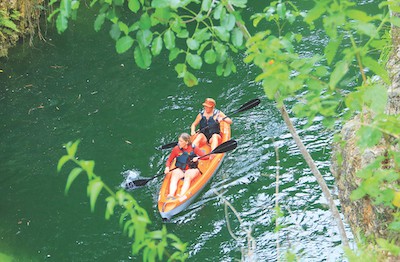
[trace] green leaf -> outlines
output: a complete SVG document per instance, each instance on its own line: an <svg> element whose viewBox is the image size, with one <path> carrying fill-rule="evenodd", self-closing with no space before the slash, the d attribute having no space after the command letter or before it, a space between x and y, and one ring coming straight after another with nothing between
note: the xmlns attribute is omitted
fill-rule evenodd
<svg viewBox="0 0 400 262"><path fill-rule="evenodd" d="M147 13L143 13L139 21L139 27L143 30L147 30L151 28L151 20L148 14Z"/></svg>
<svg viewBox="0 0 400 262"><path fill-rule="evenodd" d="M200 56L195 54L188 53L186 57L186 59L189 65L194 69L200 69L202 66L202 60Z"/></svg>
<svg viewBox="0 0 400 262"><path fill-rule="evenodd" d="M186 64L180 63L178 63L175 67L175 71L177 72L178 76L178 78L182 78L184 77L186 72L187 72L187 68Z"/></svg>
<svg viewBox="0 0 400 262"><path fill-rule="evenodd" d="M154 0L151 2L151 6L155 8L165 8L169 7L169 0Z"/></svg>
<svg viewBox="0 0 400 262"><path fill-rule="evenodd" d="M65 194L66 196L68 192L72 184L72 183L83 170L82 169L82 168L77 167L72 170L71 171L68 177L65 189Z"/></svg>
<svg viewBox="0 0 400 262"><path fill-rule="evenodd" d="M143 69L148 69L146 68L150 67L152 58L150 51L147 47L144 47L136 46L134 52L134 58L136 63L139 67Z"/></svg>
<svg viewBox="0 0 400 262"><path fill-rule="evenodd" d="M285 19L286 17L286 7L284 3L279 3L277 6L277 13L280 19Z"/></svg>
<svg viewBox="0 0 400 262"><path fill-rule="evenodd" d="M140 8L140 4L138 0L129 0L128 5L128 7L132 12L137 13L137 12Z"/></svg>
<svg viewBox="0 0 400 262"><path fill-rule="evenodd" d="M219 26L214 26L213 28L214 30L216 35L223 41L228 42L229 40L229 33L226 29L226 28Z"/></svg>
<svg viewBox="0 0 400 262"><path fill-rule="evenodd" d="M338 48L340 45L342 41L343 37L341 36L342 37L334 38L336 39L331 38L327 46L325 47L324 52L327 59L328 65L330 65L336 56Z"/></svg>
<svg viewBox="0 0 400 262"><path fill-rule="evenodd" d="M198 30L194 33L193 38L197 40L200 44L201 43L210 39L211 38L211 34L208 30L207 28L203 28L203 29Z"/></svg>
<svg viewBox="0 0 400 262"><path fill-rule="evenodd" d="M388 98L387 89L383 86L379 84L378 84L367 86L362 97L365 102L365 103L369 105L371 110L377 114L383 113L386 107Z"/></svg>
<svg viewBox="0 0 400 262"><path fill-rule="evenodd" d="M227 31L231 31L234 28L236 20L234 15L232 14L230 14L226 16L221 20L221 26L224 27Z"/></svg>
<svg viewBox="0 0 400 262"><path fill-rule="evenodd" d="M118 25L120 30L126 34L124 35L128 35L130 30L129 31L129 26L128 28L127 24L124 23L120 21L119 20Z"/></svg>
<svg viewBox="0 0 400 262"><path fill-rule="evenodd" d="M342 60L337 63L335 68L331 75L330 79L329 84L330 89L333 90L337 87L336 86L349 70L348 64L346 61Z"/></svg>
<svg viewBox="0 0 400 262"><path fill-rule="evenodd" d="M212 49L206 51L204 57L204 61L208 64L212 64L216 62L217 55L216 54L214 50Z"/></svg>
<svg viewBox="0 0 400 262"><path fill-rule="evenodd" d="M346 15L351 19L352 19L364 22L369 22L371 21L376 19L370 16L365 12L360 10L352 9L350 9L346 11Z"/></svg>
<svg viewBox="0 0 400 262"><path fill-rule="evenodd" d="M307 14L304 20L306 23L311 24L325 13L326 9L326 1L322 1L318 3L307 13Z"/></svg>
<svg viewBox="0 0 400 262"><path fill-rule="evenodd" d="M159 36L155 38L154 37L151 48L151 53L152 51L153 56L156 56L160 54L162 50L163 44L163 42L161 36Z"/></svg>
<svg viewBox="0 0 400 262"><path fill-rule="evenodd" d="M381 77L386 84L390 84L390 79L387 71L384 66L379 63L374 59L368 56L363 56L362 59L363 64L371 70L376 74Z"/></svg>
<svg viewBox="0 0 400 262"><path fill-rule="evenodd" d="M116 199L112 196L110 196L106 198L106 201L107 203L105 217L107 221L110 217L110 216L114 214L114 209L116 205Z"/></svg>
<svg viewBox="0 0 400 262"><path fill-rule="evenodd" d="M152 41L153 35L153 33L149 30L138 30L136 37L138 41L140 46L142 47L146 47L150 45Z"/></svg>
<svg viewBox="0 0 400 262"><path fill-rule="evenodd" d="M366 193L364 189L361 186L359 187L353 191L352 192L350 196L350 199L353 201L360 199L366 195Z"/></svg>
<svg viewBox="0 0 400 262"><path fill-rule="evenodd" d="M57 16L56 23L56 27L59 34L60 34L66 30L68 26L68 21L67 17L63 16L65 15L60 14Z"/></svg>
<svg viewBox="0 0 400 262"><path fill-rule="evenodd" d="M80 140L75 141L74 143L70 142L66 144L66 148L67 152L71 159L74 158L75 158L75 156L78 146L80 142Z"/></svg>
<svg viewBox="0 0 400 262"><path fill-rule="evenodd" d="M98 15L94 23L94 29L97 33L99 31L104 23L105 19L105 15L106 14L102 13Z"/></svg>
<svg viewBox="0 0 400 262"><path fill-rule="evenodd" d="M361 127L357 132L359 138L358 143L359 146L363 149L365 148L374 146L381 140L382 136L382 132L379 130L375 128L368 126L361 126Z"/></svg>
<svg viewBox="0 0 400 262"><path fill-rule="evenodd" d="M184 75L184 82L188 87L192 87L198 84L198 79L193 74L188 71L186 71Z"/></svg>
<svg viewBox="0 0 400 262"><path fill-rule="evenodd" d="M229 0L230 3L234 6L242 8L246 8L247 0Z"/></svg>
<svg viewBox="0 0 400 262"><path fill-rule="evenodd" d="M175 46L175 35L173 31L169 29L165 32L164 37L164 42L165 46L168 50L172 50Z"/></svg>
<svg viewBox="0 0 400 262"><path fill-rule="evenodd" d="M240 47L243 45L243 35L242 31L238 28L234 28L232 32L232 37L231 35L232 41L232 42L234 46L239 48Z"/></svg>
<svg viewBox="0 0 400 262"><path fill-rule="evenodd" d="M61 172L60 171L66 162L67 162L71 159L69 155L65 155L61 157L58 162L57 168L57 172Z"/></svg>
<svg viewBox="0 0 400 262"><path fill-rule="evenodd" d="M204 0L202 1L201 10L207 12L210 10L212 2L212 0Z"/></svg>
<svg viewBox="0 0 400 262"><path fill-rule="evenodd" d="M114 39L116 41L118 40L121 34L121 31L118 24L113 24L110 29L109 33L112 39Z"/></svg>
<svg viewBox="0 0 400 262"><path fill-rule="evenodd" d="M95 206L98 196L101 191L103 187L103 183L100 179L90 180L88 187L88 193L90 200L91 211L93 212L95 208Z"/></svg>
<svg viewBox="0 0 400 262"><path fill-rule="evenodd" d="M182 51L183 50L181 50L178 48L172 48L174 49L170 50L169 57L169 61L171 61L175 60Z"/></svg>
<svg viewBox="0 0 400 262"><path fill-rule="evenodd" d="M369 23L358 22L353 24L353 28L359 32L359 33L364 34L372 38L378 38L379 36L376 26L374 24L370 23Z"/></svg>
<svg viewBox="0 0 400 262"><path fill-rule="evenodd" d="M79 161L80 166L87 172L89 179L93 176L94 173L93 172L95 164L95 162L93 161L86 161L83 160Z"/></svg>
<svg viewBox="0 0 400 262"><path fill-rule="evenodd" d="M117 53L121 54L125 52L131 48L134 42L133 38L129 36L124 36L120 38L119 38L117 42L116 43L116 49Z"/></svg>
<svg viewBox="0 0 400 262"><path fill-rule="evenodd" d="M188 49L194 50L198 50L200 45L198 41L192 38L188 38L186 41L187 45L190 48Z"/></svg>

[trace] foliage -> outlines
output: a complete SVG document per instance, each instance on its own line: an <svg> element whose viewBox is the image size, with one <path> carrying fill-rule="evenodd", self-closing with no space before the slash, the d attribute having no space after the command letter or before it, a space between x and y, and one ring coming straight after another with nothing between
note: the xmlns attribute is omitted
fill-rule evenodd
<svg viewBox="0 0 400 262"><path fill-rule="evenodd" d="M193 71L200 69L206 64L215 64L218 76L229 76L232 72L236 72L236 67L229 53L235 53L244 46L243 33L234 24L241 20L240 13L229 13L224 5L225 1L205 0L201 1L195 0L174 1L166 0L92 0L90 6L99 6L99 12L94 23L94 30L99 31L104 26L106 21L110 22L109 31L110 35L116 42L116 51L120 54L133 50L133 58L139 67L145 69L151 66L153 60L164 48L169 54L169 61L175 63L175 70L179 78L183 78L186 85L193 86L198 84L198 79L194 76ZM56 26L59 33L64 32L68 27L68 19L75 19L81 3L77 0L51 0L50 5L58 6L50 16L49 20L56 16ZM244 7L248 0L229 0L233 6ZM121 14L125 10L129 10L129 14L125 16Z"/></svg>
<svg viewBox="0 0 400 262"><path fill-rule="evenodd" d="M61 157L58 163L57 169L58 173L67 162L73 162L77 167L73 168L69 173L65 189L66 195L74 181L79 175L86 173L88 179L87 194L90 200L90 208L93 213L97 200L102 191L107 193L108 197L105 198L106 204L105 218L108 220L115 212L116 207L119 206L123 211L120 216L119 221L124 233L133 238L132 249L133 256L142 253L142 261L154 261L158 260L162 261L165 256L170 261L184 261L187 257L186 248L187 244L182 242L178 237L173 234L167 232L165 225L160 230L152 231L148 230L148 225L151 223L146 210L139 206L136 200L128 193L121 189L115 192L108 187L94 172L95 161L78 160L76 156L79 140L74 143L70 142L65 145L67 154ZM175 247L175 252L170 256L166 249L170 246Z"/></svg>
<svg viewBox="0 0 400 262"><path fill-rule="evenodd" d="M19 31L16 24L14 23L20 19L20 14L18 11L14 10L10 13L8 11L4 10L0 10L0 37L2 38L6 38L6 35L11 35L16 32L20 32Z"/></svg>

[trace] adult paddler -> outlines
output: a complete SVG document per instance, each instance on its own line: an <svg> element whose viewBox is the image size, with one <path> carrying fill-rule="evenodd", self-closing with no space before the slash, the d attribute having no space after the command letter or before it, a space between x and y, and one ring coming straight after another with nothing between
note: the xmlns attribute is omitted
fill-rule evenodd
<svg viewBox="0 0 400 262"><path fill-rule="evenodd" d="M196 126L200 124L200 128L201 132L197 136L193 142L194 146L200 147L206 143L209 143L211 147L211 150L213 150L220 144L222 139L220 133L220 121L223 121L229 124L232 124L232 120L219 110L215 108L216 104L215 100L211 98L206 98L203 104L203 110L199 113L194 121L191 126L191 135L196 134Z"/></svg>

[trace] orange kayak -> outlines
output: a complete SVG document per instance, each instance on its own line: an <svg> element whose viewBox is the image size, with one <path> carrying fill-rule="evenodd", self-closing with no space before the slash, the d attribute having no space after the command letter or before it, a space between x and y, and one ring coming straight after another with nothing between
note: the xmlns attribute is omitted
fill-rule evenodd
<svg viewBox="0 0 400 262"><path fill-rule="evenodd" d="M171 172L165 176L159 193L158 204L158 209L162 218L168 220L188 207L195 199L217 171L224 159L225 153L215 154L213 160L199 160L199 168L202 174L193 179L189 188L186 193L178 198L166 200L169 192L169 187L171 176ZM221 143L230 140L231 134L230 125L225 122L221 122L220 127L222 140ZM206 153L212 152L210 146L207 144L200 148ZM178 188L176 194L180 194L180 191L183 184L183 180L178 181ZM194 138L192 137L192 142Z"/></svg>

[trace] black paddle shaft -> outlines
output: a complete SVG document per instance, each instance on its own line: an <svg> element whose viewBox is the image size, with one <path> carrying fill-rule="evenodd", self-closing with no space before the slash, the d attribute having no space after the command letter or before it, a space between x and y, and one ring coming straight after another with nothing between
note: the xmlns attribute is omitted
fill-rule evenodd
<svg viewBox="0 0 400 262"><path fill-rule="evenodd" d="M237 141L232 139L224 142L218 146L208 154L198 157L201 158L214 154L226 153L226 152L234 150L237 146ZM141 179L133 181L130 182L125 185L126 189L130 189L134 187L135 186L143 186L147 184L148 182L157 177L164 175L164 173L160 173L148 179ZM177 167L174 168L170 170L171 171L177 168Z"/></svg>
<svg viewBox="0 0 400 262"><path fill-rule="evenodd" d="M261 103L260 99L256 98L249 101L244 104L238 109L235 111L228 114L223 119L223 120L228 117L228 115L232 116L240 112L242 112L250 109L256 106ZM177 145L177 142L172 142L161 146L161 147L159 148L164 149L172 148ZM204 128L196 131L196 133L199 133L209 128L209 126L207 126ZM218 124L217 122L216 124Z"/></svg>

